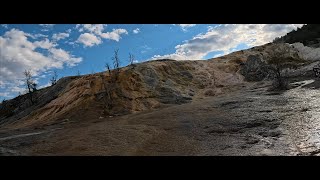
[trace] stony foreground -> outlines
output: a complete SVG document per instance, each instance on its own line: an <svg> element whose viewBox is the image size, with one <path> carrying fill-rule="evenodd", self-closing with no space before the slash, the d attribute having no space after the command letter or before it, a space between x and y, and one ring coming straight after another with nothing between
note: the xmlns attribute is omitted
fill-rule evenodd
<svg viewBox="0 0 320 180"><path fill-rule="evenodd" d="M180 105L171 105L157 109L116 117L104 117L96 118L87 113L79 114L79 119L85 117L86 121L66 120L57 124L35 129L22 129L18 131L2 130L0 134L0 149L1 155L318 155L320 147L319 137L320 123L320 113L318 100L320 96L319 86L319 80L312 78L291 79L291 89L286 91L268 91L271 82L247 83L230 88L230 93L211 97L201 97L189 103Z"/></svg>

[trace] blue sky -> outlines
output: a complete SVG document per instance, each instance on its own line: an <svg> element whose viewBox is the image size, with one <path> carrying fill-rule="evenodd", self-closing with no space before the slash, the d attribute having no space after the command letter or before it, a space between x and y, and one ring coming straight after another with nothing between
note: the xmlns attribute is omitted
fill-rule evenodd
<svg viewBox="0 0 320 180"><path fill-rule="evenodd" d="M222 25L214 24L0 24L0 100L5 99L10 99L16 96L20 93L25 93L25 88L23 82L23 71L26 69L31 70L39 86L42 87L48 86L54 69L58 72L59 78L67 76L76 75L79 70L81 74L86 74L104 71L104 66L106 62L111 62L111 58L115 49L119 49L119 55L122 67L128 65L128 53L132 53L135 57L137 63L155 59L168 58L179 60L193 60L206 59L227 54L231 52L270 42L276 37L283 35L292 30L302 26L301 24L253 24L255 25L245 24Z"/></svg>

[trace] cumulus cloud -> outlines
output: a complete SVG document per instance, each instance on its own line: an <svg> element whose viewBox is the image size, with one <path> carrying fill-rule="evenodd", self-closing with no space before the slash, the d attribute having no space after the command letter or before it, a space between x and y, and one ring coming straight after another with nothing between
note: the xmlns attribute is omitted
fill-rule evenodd
<svg viewBox="0 0 320 180"><path fill-rule="evenodd" d="M128 34L127 30L123 29L113 29L113 31L112 32L102 33L101 36L102 38L109 39L113 40L118 42L120 40L121 36L121 34Z"/></svg>
<svg viewBox="0 0 320 180"><path fill-rule="evenodd" d="M9 92L0 92L0 96L9 98L14 96L12 96L12 94L11 96Z"/></svg>
<svg viewBox="0 0 320 180"><path fill-rule="evenodd" d="M57 60L59 62L63 62L67 63L67 65L71 67L76 65L82 61L82 58L77 58L73 56L75 55L70 55L70 53L60 48L61 49L52 48L48 50L51 54L50 58Z"/></svg>
<svg viewBox="0 0 320 180"><path fill-rule="evenodd" d="M27 37L31 37L33 39L43 38L47 38L48 36L49 35L39 34L41 33L35 34L25 33Z"/></svg>
<svg viewBox="0 0 320 180"><path fill-rule="evenodd" d="M0 25L6 29L8 29L8 25L6 24L4 24Z"/></svg>
<svg viewBox="0 0 320 180"><path fill-rule="evenodd" d="M133 32L134 34L138 34L140 31L140 29L138 28L134 29Z"/></svg>
<svg viewBox="0 0 320 180"><path fill-rule="evenodd" d="M87 33L83 33L85 34L81 34L78 39L77 41L78 43L82 43L85 47L91 47L95 45L98 45L102 43L101 39L93 34Z"/></svg>
<svg viewBox="0 0 320 180"><path fill-rule="evenodd" d="M182 29L183 31L187 31L188 28L196 26L196 24L178 24Z"/></svg>
<svg viewBox="0 0 320 180"><path fill-rule="evenodd" d="M53 34L52 38L54 41L58 41L66 38L70 36L69 35L68 33L56 33L58 34Z"/></svg>
<svg viewBox="0 0 320 180"><path fill-rule="evenodd" d="M54 47L58 45L54 43L49 41L50 40L46 38L45 40L40 41L36 41L32 44L39 48L45 49L49 49Z"/></svg>
<svg viewBox="0 0 320 180"><path fill-rule="evenodd" d="M39 89L51 86L51 82L47 82L49 83L39 86Z"/></svg>
<svg viewBox="0 0 320 180"><path fill-rule="evenodd" d="M40 26L45 27L52 27L56 24L39 24Z"/></svg>
<svg viewBox="0 0 320 180"><path fill-rule="evenodd" d="M128 34L127 30L123 29L113 29L113 31L109 32L104 32L104 28L108 25L102 24L82 24L84 25L77 24L75 28L78 29L79 32L84 32L82 31L86 32L82 34L78 37L77 43L81 43L84 44L85 47L91 47L95 45L98 45L102 43L102 39L108 39L113 40L118 42L121 38L121 35L124 34Z"/></svg>
<svg viewBox="0 0 320 180"><path fill-rule="evenodd" d="M86 30L90 32L98 35L102 34L102 32L104 29L104 25L102 24L84 24L83 26L84 30Z"/></svg>
<svg viewBox="0 0 320 180"><path fill-rule="evenodd" d="M288 32L292 30L302 26L302 24L282 24L278 25L270 24L235 24L231 25L224 25L218 26L214 28L209 28L206 33L199 34L186 42L175 47L176 51L172 54L162 55L156 55L151 58L156 59L168 58L180 60L198 59L202 59L206 55L211 52L216 51L223 51L223 54L229 53L233 51L238 45L243 43L250 47L255 46L262 45L266 43L270 42L276 37L284 35Z"/></svg>
<svg viewBox="0 0 320 180"><path fill-rule="evenodd" d="M41 31L45 31L44 32L48 31L53 28L53 26L56 24L40 24L38 25L42 27Z"/></svg>
<svg viewBox="0 0 320 180"><path fill-rule="evenodd" d="M16 29L10 29L12 30L5 32L4 36L0 36L0 73L2 84L0 88L4 88L11 92L16 92L14 88L22 85L21 80L23 77L23 73L25 69L30 70L36 76L43 72L53 68L63 68L63 65L73 66L82 61L82 57L75 57L68 52L62 49L57 49L56 44L50 41L47 38L41 41L36 41L32 42L28 40L28 37L26 33L20 30Z"/></svg>

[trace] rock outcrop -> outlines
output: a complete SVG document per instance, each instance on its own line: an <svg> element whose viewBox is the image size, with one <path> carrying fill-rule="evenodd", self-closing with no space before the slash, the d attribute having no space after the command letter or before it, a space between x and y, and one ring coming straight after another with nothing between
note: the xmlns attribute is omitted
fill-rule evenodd
<svg viewBox="0 0 320 180"><path fill-rule="evenodd" d="M252 48L232 53L228 55L209 60L187 61L161 60L152 61L136 64L134 68L130 67L125 67L120 69L120 73L116 82L112 82L109 72L104 72L93 74L80 76L66 77L59 80L56 85L39 90L35 94L36 103L33 106L29 101L26 95L19 96L0 105L0 126L11 126L17 128L27 126L33 126L39 124L52 124L69 119L83 119L90 112L95 119L101 116L109 116L120 115L137 112L160 107L164 105L187 103L194 99L207 96L215 96L225 92L230 86L234 86L242 83L245 81L260 81L268 77L267 65L266 61L272 48L275 44L270 43L265 45ZM289 53L293 55L298 50L293 47ZM306 51L299 51L303 54ZM303 73L297 70L296 73Z"/></svg>

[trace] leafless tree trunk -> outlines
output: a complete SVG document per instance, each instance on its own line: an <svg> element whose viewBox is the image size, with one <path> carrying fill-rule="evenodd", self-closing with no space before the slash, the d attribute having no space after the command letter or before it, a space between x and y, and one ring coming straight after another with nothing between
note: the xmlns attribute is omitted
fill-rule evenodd
<svg viewBox="0 0 320 180"><path fill-rule="evenodd" d="M117 50L114 50L114 56L112 57L114 68L115 73L114 74L115 81L117 81L120 71L120 60L118 54L119 49L115 49Z"/></svg>
<svg viewBox="0 0 320 180"><path fill-rule="evenodd" d="M52 78L51 79L51 84L54 85L58 82L57 81L58 75L56 70L54 70L54 73Z"/></svg>
<svg viewBox="0 0 320 180"><path fill-rule="evenodd" d="M109 75L111 75L111 71L109 63L107 62L105 66L109 73Z"/></svg>
<svg viewBox="0 0 320 180"><path fill-rule="evenodd" d="M129 62L131 66L134 62L134 55L130 53L129 54Z"/></svg>
<svg viewBox="0 0 320 180"><path fill-rule="evenodd" d="M29 98L32 104L34 104L33 96L33 92L36 88L37 87L33 87L37 84L35 83L34 82L32 78L32 75L30 70L25 70L24 74L25 76L25 80L27 91L28 89Z"/></svg>

